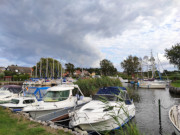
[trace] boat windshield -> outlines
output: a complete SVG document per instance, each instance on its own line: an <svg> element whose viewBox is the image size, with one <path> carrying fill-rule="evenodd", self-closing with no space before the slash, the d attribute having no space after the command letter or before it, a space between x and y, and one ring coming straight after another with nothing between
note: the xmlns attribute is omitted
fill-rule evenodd
<svg viewBox="0 0 180 135"><path fill-rule="evenodd" d="M16 104L20 103L19 102L19 100L17 99L13 99L12 98L11 103Z"/></svg>
<svg viewBox="0 0 180 135"><path fill-rule="evenodd" d="M0 90L0 91L4 91L9 90L5 87L1 87Z"/></svg>
<svg viewBox="0 0 180 135"><path fill-rule="evenodd" d="M94 100L102 100L100 101L104 100L111 101L116 101L117 99L118 98L114 95L110 95L104 94L105 95L101 94L103 95L100 94L96 94L98 95L93 95L92 98Z"/></svg>
<svg viewBox="0 0 180 135"><path fill-rule="evenodd" d="M46 102L54 102L66 100L69 96L70 91L68 90L64 91L48 91L44 97L43 100Z"/></svg>

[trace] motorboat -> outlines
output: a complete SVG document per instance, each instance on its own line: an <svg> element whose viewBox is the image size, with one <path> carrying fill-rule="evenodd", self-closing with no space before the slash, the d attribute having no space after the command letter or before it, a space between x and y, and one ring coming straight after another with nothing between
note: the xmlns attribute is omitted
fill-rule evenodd
<svg viewBox="0 0 180 135"><path fill-rule="evenodd" d="M155 89L165 89L167 84L165 81L155 81L157 80L151 81L141 81L143 80L139 81L139 87L142 88Z"/></svg>
<svg viewBox="0 0 180 135"><path fill-rule="evenodd" d="M44 115L46 119L47 118L46 115L50 115L49 116L54 118L54 119L58 117L59 116L55 116L57 111L62 110L67 112L69 108L73 108L74 107L88 102L92 100L92 98L88 97L84 97L83 93L81 91L78 86L79 85L57 85L59 86L55 86L48 89L43 99L43 101L38 102L38 105L34 106L29 106L25 107L22 111L24 112L28 112L32 118L37 119L39 119L43 117ZM63 115L62 113L61 115Z"/></svg>
<svg viewBox="0 0 180 135"><path fill-rule="evenodd" d="M0 90L0 102L1 104L4 103L10 102L11 99L15 97L18 97L20 92L22 92L22 87L18 85L5 85L1 87Z"/></svg>
<svg viewBox="0 0 180 135"><path fill-rule="evenodd" d="M69 115L71 119L70 123L70 127L79 127L83 130L88 131L103 131L117 129L124 125L126 123L132 118L135 116L135 107L133 101L129 99L126 89L123 87L105 87L101 89L93 96L93 100L86 104L78 110L73 112L69 113Z"/></svg>
<svg viewBox="0 0 180 135"><path fill-rule="evenodd" d="M35 97L19 97L17 98L12 98L10 103L1 104L2 107L4 107L12 109L12 111L16 112L17 111L21 111L24 107L29 106L36 105L38 101L37 100Z"/></svg>
<svg viewBox="0 0 180 135"><path fill-rule="evenodd" d="M174 130L176 134L176 135L180 135L180 106L176 105L174 105L169 111L169 118L174 128Z"/></svg>

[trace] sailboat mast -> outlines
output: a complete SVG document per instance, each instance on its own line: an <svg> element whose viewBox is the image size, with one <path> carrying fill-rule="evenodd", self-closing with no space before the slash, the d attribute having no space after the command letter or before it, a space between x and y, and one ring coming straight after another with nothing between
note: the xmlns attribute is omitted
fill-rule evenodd
<svg viewBox="0 0 180 135"><path fill-rule="evenodd" d="M37 79L37 62L36 64L36 75L35 75Z"/></svg>
<svg viewBox="0 0 180 135"><path fill-rule="evenodd" d="M59 77L59 67L60 65L58 61L57 65L58 63L58 79Z"/></svg>
<svg viewBox="0 0 180 135"><path fill-rule="evenodd" d="M53 60L53 79L54 77L54 58Z"/></svg>
<svg viewBox="0 0 180 135"><path fill-rule="evenodd" d="M41 77L41 72L42 64L42 60L40 58L40 79Z"/></svg>
<svg viewBox="0 0 180 135"><path fill-rule="evenodd" d="M46 78L48 78L48 59L47 57L46 66Z"/></svg>

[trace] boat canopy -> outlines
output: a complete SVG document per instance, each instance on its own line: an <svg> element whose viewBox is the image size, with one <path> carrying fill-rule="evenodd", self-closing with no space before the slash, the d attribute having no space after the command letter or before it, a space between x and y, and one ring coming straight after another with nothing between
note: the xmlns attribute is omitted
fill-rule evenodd
<svg viewBox="0 0 180 135"><path fill-rule="evenodd" d="M31 87L27 88L27 92L26 90L24 94L26 96L31 95L35 96L39 102L40 101L41 101L43 97L47 91L48 88L51 88L49 87Z"/></svg>
<svg viewBox="0 0 180 135"><path fill-rule="evenodd" d="M103 87L102 89L101 87L97 93L98 94L114 94L119 95L120 91L122 90L126 90L126 88L122 87Z"/></svg>

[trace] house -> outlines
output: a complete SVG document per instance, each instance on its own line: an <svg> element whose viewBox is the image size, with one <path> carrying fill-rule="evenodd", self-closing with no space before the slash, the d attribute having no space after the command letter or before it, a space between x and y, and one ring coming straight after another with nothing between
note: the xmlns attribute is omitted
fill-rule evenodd
<svg viewBox="0 0 180 135"><path fill-rule="evenodd" d="M0 67L0 73L2 73L7 69L5 67Z"/></svg>
<svg viewBox="0 0 180 135"><path fill-rule="evenodd" d="M76 76L89 76L89 72L85 70L84 70L81 72L80 70L76 70L73 74Z"/></svg>
<svg viewBox="0 0 180 135"><path fill-rule="evenodd" d="M90 74L88 71L84 70L82 72L82 76L89 76Z"/></svg>
<svg viewBox="0 0 180 135"><path fill-rule="evenodd" d="M63 72L63 77L69 77L69 75L70 75L68 71L64 73Z"/></svg>
<svg viewBox="0 0 180 135"><path fill-rule="evenodd" d="M11 65L13 66L8 66L6 70L13 72L15 72L21 74L27 74L31 75L31 71L32 73L31 67L23 67L17 66Z"/></svg>
<svg viewBox="0 0 180 135"><path fill-rule="evenodd" d="M78 76L80 76L82 72L79 70L75 70L73 74L73 75Z"/></svg>

